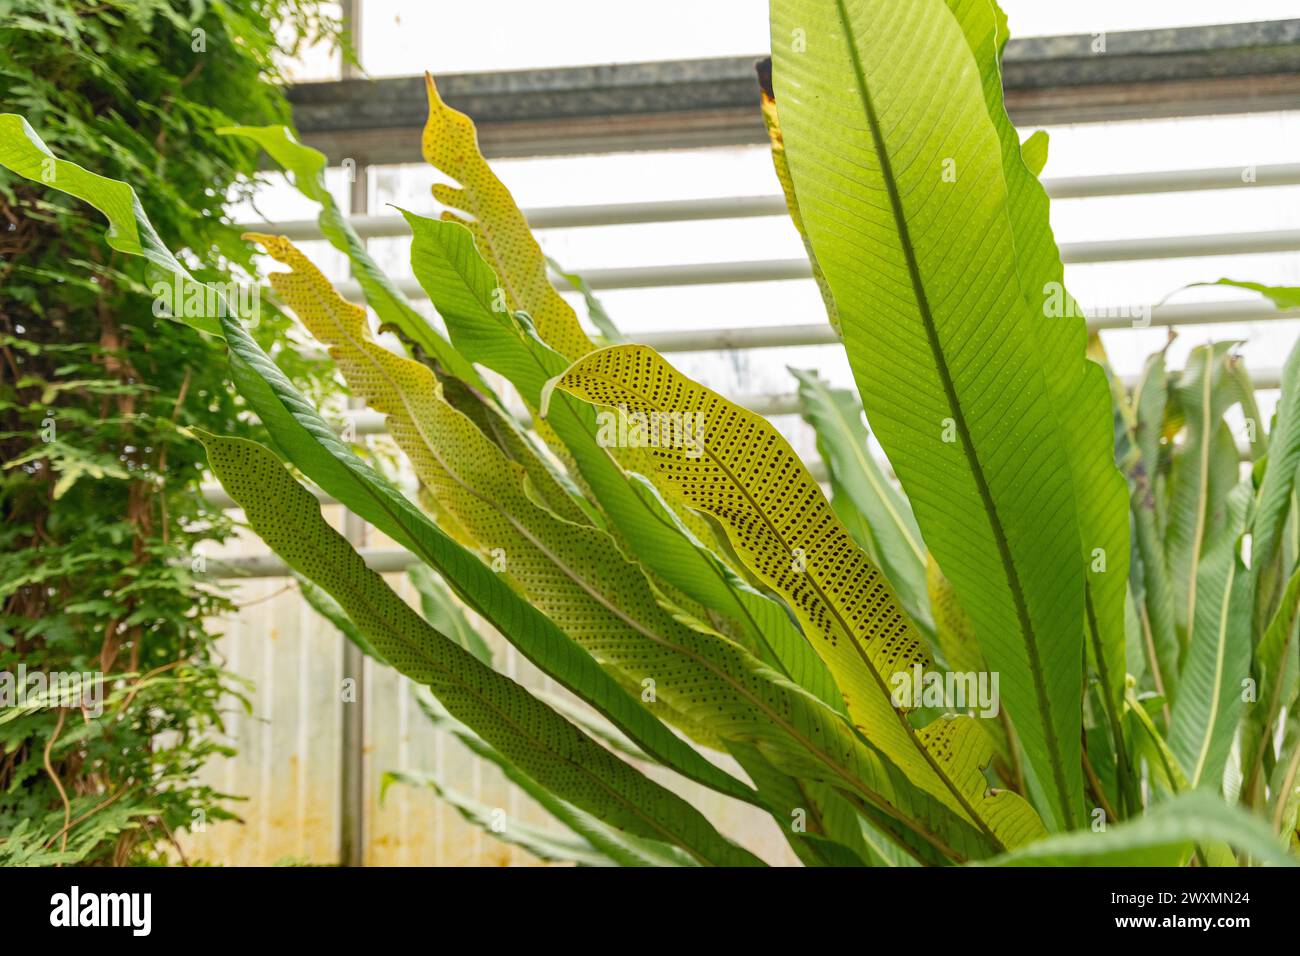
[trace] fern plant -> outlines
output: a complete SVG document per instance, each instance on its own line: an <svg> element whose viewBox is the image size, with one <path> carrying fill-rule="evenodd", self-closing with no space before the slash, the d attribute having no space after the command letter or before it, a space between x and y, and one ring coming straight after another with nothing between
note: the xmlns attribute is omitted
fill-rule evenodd
<svg viewBox="0 0 1300 956"><path fill-rule="evenodd" d="M425 686L425 711L549 812L565 834L494 823L453 781L423 779L469 819L547 859L606 865L755 865L765 862L645 769L647 763L768 813L808 865L1292 863L1296 844L1297 538L1294 479L1300 450L1298 352L1288 359L1277 417L1263 429L1244 370L1227 345L1199 348L1183 371L1171 374L1156 355L1132 396L1115 378L1075 307L1061 309L1063 272L1039 181L1045 138L1021 141L1003 109L1000 56L1007 24L990 0L773 0L771 77L762 100L778 175L856 378L857 396L798 372L802 400L829 467L830 499L771 423L684 376L648 346L594 342L555 286L521 212L479 152L472 120L446 106L430 78L424 157L453 183L432 187L445 212L437 220L408 212L411 266L447 333L424 319L375 265L321 184L325 159L278 126L227 131L259 143L319 205L324 236L348 257L371 311L402 347L382 345L368 317L283 236L246 236L286 269L270 275L275 294L327 350L352 391L382 415L421 486L412 501L344 442L228 311L188 320L227 343L231 378L275 444L198 432L212 469L260 537L309 583L311 600L372 656ZM196 281L156 237L128 187L51 156L23 119L0 117L0 164L89 201L110 219L109 243L186 284ZM405 603L323 519L308 480L368 521L424 564L422 614ZM471 609L586 708L531 694L498 671L460 608ZM1254 464L1246 477L1223 415L1234 404L1255 416ZM930 689L996 687L986 708ZM868 453L862 410L896 477Z"/></svg>

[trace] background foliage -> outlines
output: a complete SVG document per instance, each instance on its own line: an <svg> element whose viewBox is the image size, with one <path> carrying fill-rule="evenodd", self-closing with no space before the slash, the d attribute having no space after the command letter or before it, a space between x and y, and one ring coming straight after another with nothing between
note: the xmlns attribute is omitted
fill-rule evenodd
<svg viewBox="0 0 1300 956"><path fill-rule="evenodd" d="M0 670L105 672L106 711L97 721L69 708L9 712L0 727L0 862L126 863L155 860L177 830L229 814L226 796L193 781L202 762L220 749L222 695L239 687L215 656L207 619L230 606L190 565L200 543L227 536L231 524L199 498L202 451L178 429L195 425L242 434L250 431L222 371L220 345L175 322L156 317L140 264L104 247L99 217L85 206L0 170L0 648ZM206 281L246 277L251 255L222 215L228 203L246 194L257 171L255 149L213 131L232 122L277 123L289 116L276 61L308 41L335 39L337 28L315 0L229 0L194 3L164 0L7 0L0 4L0 102L25 114L54 149L101 173L133 182L168 247L189 252ZM313 367L284 352L286 367L299 380L310 380ZM261 335L273 335L285 319L264 307Z"/></svg>

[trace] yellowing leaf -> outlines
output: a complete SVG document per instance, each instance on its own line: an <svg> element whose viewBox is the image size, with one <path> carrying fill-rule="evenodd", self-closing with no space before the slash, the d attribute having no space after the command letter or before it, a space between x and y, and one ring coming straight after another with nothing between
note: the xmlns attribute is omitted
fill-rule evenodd
<svg viewBox="0 0 1300 956"><path fill-rule="evenodd" d="M691 506L714 517L725 530L739 558L791 605L843 692L848 713L870 742L922 789L969 819L1000 843L1022 842L1041 830L1041 822L1023 799L1009 792L990 794L980 772L992 755L988 741L970 729L971 717L937 721L919 731L910 724L908 703L895 707L896 676L934 667L887 582L840 524L813 477L768 422L679 374L649 347L628 345L602 349L575 363L553 386L582 400L647 416L690 415L703 428L693 444L664 444L651 450L659 472Z"/></svg>
<svg viewBox="0 0 1300 956"><path fill-rule="evenodd" d="M472 231L478 249L496 274L510 311L526 311L532 319L542 340L571 360L591 351L594 346L579 325L576 313L552 286L543 254L508 189L493 172L479 150L475 126L470 118L446 105L441 98L431 75L426 74L429 112L422 139L422 152L427 162L456 181L458 185L434 184L432 193L439 202L466 215L444 213L443 218L462 223Z"/></svg>

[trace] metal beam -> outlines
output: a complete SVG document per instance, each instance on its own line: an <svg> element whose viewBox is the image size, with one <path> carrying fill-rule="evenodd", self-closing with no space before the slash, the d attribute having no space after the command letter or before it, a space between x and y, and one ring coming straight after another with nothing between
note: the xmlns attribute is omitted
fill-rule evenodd
<svg viewBox="0 0 1300 956"><path fill-rule="evenodd" d="M640 344L649 345L661 352L724 351L838 344L839 339L827 322L786 325L701 329L665 332L626 333L628 338ZM1191 303L1156 307L1151 312L1150 327L1169 327L1291 320L1300 319L1300 309L1278 310L1270 302L1262 301ZM1137 306L1098 311L1087 314L1088 328L1093 331L1142 327L1132 316L1143 314Z"/></svg>
<svg viewBox="0 0 1300 956"><path fill-rule="evenodd" d="M1027 126L1300 108L1300 19L1197 27L1011 40L1005 59L1006 105L1014 122ZM599 65L556 69L446 75L437 79L445 101L473 117L488 156L531 156L766 143L766 135L758 112L754 65L758 55L685 61ZM422 77L301 84L289 89L296 126L306 142L325 152L333 164L350 157L360 165L419 161L419 133L425 120L426 100Z"/></svg>
<svg viewBox="0 0 1300 956"><path fill-rule="evenodd" d="M1043 179L1043 186L1052 199L1094 198L1112 196L1284 186L1300 184L1300 162L1240 167L1205 168L1052 178Z"/></svg>
<svg viewBox="0 0 1300 956"><path fill-rule="evenodd" d="M1143 237L1129 239L1060 243L1060 253L1063 263L1076 264L1255 254L1300 250L1300 229L1183 236ZM806 258L790 258L624 267L578 270L593 290L649 288L779 281L811 278L811 268ZM414 278L394 280L394 285L410 299L426 298L423 288ZM338 291L350 300L361 301L362 292L356 282L337 283Z"/></svg>
<svg viewBox="0 0 1300 956"><path fill-rule="evenodd" d="M227 579L289 577L292 569L274 553L268 553L234 556L222 559L214 558L207 559L208 572L219 578ZM403 549L358 548L368 567L379 573L390 573L401 572L417 560L411 553Z"/></svg>
<svg viewBox="0 0 1300 956"><path fill-rule="evenodd" d="M522 210L533 230L616 225L738 219L788 215L784 198L777 194L760 196L712 197L698 199L540 207ZM1300 163L1243 167L1209 168L1056 178L1042 181L1047 193L1054 199L1066 199L1300 185ZM411 229L403 217L396 215L362 215L349 218L358 235L363 238L409 237ZM316 218L266 223L246 222L238 224L241 229L275 233L296 241L322 239L322 234Z"/></svg>
<svg viewBox="0 0 1300 956"><path fill-rule="evenodd" d="M350 867L364 867L367 853L366 788L366 727L367 667L364 652L351 640L340 632L342 675L353 682L353 695L343 697L340 733L340 800L339 809L340 831L340 865ZM361 215L367 213L369 202L368 174L365 163L357 163L351 169L352 178L349 184L348 215ZM358 54L361 47L362 0L342 0L343 23ZM354 547L363 548L369 528L365 519L350 510L345 510L343 518L344 535ZM360 73L359 64L348 63L345 58L342 71L345 80L355 78ZM353 396L349 403L354 409L361 406L361 401Z"/></svg>

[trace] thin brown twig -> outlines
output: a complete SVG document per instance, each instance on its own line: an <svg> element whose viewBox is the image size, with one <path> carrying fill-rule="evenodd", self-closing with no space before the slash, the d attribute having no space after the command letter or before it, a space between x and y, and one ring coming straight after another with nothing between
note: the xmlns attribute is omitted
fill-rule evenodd
<svg viewBox="0 0 1300 956"><path fill-rule="evenodd" d="M182 659L157 667L138 678L133 684L131 690L113 715L113 720L117 720L133 701L145 681L154 676L188 662Z"/></svg>
<svg viewBox="0 0 1300 956"><path fill-rule="evenodd" d="M296 590L296 585L291 584L282 587L278 590L266 595L250 600L239 605L240 610L271 600L288 592Z"/></svg>
<svg viewBox="0 0 1300 956"><path fill-rule="evenodd" d="M136 784L120 789L107 799L69 823L65 827L50 838L44 846L48 848L54 841L62 836L64 840L64 846L66 846L66 833L74 826L78 825L87 819L108 806L125 794L136 788Z"/></svg>
<svg viewBox="0 0 1300 956"><path fill-rule="evenodd" d="M190 867L182 846L171 829L167 825L165 820L160 816L156 820L179 856L182 866L186 867Z"/></svg>
<svg viewBox="0 0 1300 956"><path fill-rule="evenodd" d="M67 838L67 832L70 827L71 811L71 805L65 789L58 775L53 767L51 756L53 747L61 732L67 715L67 708L61 706L58 710L58 719L51 737L47 740L44 750L44 766L59 794L64 805L65 823L62 833L61 851L66 850Z"/></svg>

